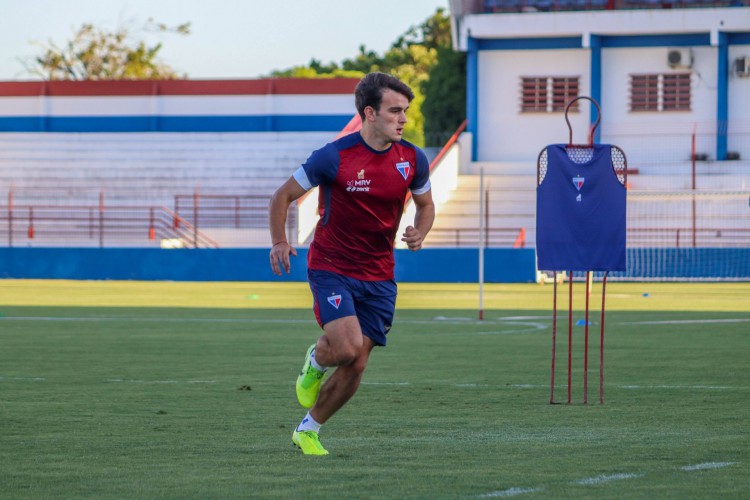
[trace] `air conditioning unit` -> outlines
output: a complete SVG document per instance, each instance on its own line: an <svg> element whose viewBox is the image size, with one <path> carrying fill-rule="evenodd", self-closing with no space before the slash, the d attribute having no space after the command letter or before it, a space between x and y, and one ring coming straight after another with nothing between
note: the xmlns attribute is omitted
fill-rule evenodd
<svg viewBox="0 0 750 500"><path fill-rule="evenodd" d="M738 57L735 61L735 70L738 77L745 78L750 77L750 57L745 56L743 57Z"/></svg>
<svg viewBox="0 0 750 500"><path fill-rule="evenodd" d="M691 68L693 63L693 56L691 48L675 48L673 49L668 49L667 58L668 65L672 68Z"/></svg>

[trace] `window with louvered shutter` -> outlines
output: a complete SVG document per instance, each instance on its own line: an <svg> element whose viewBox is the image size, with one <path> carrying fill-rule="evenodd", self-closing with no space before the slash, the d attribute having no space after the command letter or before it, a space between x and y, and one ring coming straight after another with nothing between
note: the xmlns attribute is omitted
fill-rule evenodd
<svg viewBox="0 0 750 500"><path fill-rule="evenodd" d="M654 112L675 111L689 111L691 100L691 73L669 73L665 74L630 74L630 111L650 111Z"/></svg>
<svg viewBox="0 0 750 500"><path fill-rule="evenodd" d="M521 77L521 113L546 112L564 112L568 103L579 95L579 77L549 77ZM571 106L571 111L578 111L578 102Z"/></svg>

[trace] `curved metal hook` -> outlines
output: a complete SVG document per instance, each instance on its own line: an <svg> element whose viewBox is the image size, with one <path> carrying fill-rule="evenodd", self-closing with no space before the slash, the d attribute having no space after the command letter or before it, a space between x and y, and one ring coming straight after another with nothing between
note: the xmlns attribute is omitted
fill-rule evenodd
<svg viewBox="0 0 750 500"><path fill-rule="evenodd" d="M599 124L601 120L601 110L599 105L596 100L590 97L586 96L580 96L571 100L567 105L565 111L565 119L569 129L569 141L568 145L571 146L573 145L573 132L571 124L568 117L568 112L573 103L581 99L585 99L591 101L595 106L598 112L596 121L594 125L591 129L589 137L589 145L593 145L594 133Z"/></svg>

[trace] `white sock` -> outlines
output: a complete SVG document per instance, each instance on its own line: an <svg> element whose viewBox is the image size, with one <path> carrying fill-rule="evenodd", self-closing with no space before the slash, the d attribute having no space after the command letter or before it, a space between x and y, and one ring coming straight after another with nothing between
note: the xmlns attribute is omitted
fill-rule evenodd
<svg viewBox="0 0 750 500"><path fill-rule="evenodd" d="M319 432L322 424L318 423L308 412L296 429L298 432L307 431L313 431L317 433Z"/></svg>
<svg viewBox="0 0 750 500"><path fill-rule="evenodd" d="M313 349L313 350L310 357L310 363L313 367L322 372L325 372L327 369L327 367L321 366L317 361L315 355L315 349Z"/></svg>

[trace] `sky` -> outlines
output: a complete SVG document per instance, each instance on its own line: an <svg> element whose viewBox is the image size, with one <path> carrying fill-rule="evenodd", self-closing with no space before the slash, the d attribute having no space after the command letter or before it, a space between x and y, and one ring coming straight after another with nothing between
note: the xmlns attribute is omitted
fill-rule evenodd
<svg viewBox="0 0 750 500"><path fill-rule="evenodd" d="M0 81L39 79L27 71L20 60L29 62L44 51L38 44L63 46L84 22L112 31L125 26L150 45L157 41L164 43L159 59L192 79L250 79L268 76L273 70L308 64L312 58L328 63L355 57L361 44L382 55L395 40L412 26L419 25L441 7L448 11L448 0L106 0L0 0ZM153 35L139 30L150 18L170 26L191 22L191 34L187 36L168 34Z"/></svg>

